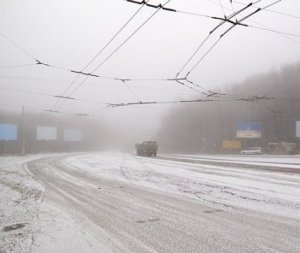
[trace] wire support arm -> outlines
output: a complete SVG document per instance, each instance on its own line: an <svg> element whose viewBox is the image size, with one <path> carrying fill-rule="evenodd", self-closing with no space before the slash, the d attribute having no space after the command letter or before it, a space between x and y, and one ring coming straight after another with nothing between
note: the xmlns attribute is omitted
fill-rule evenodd
<svg viewBox="0 0 300 253"><path fill-rule="evenodd" d="M70 70L70 72L82 75L94 77L99 77L101 76L92 73L88 73L80 71L72 70Z"/></svg>
<svg viewBox="0 0 300 253"><path fill-rule="evenodd" d="M226 99L224 98L220 99L204 98L200 98L187 100L169 101L151 101L122 103L108 103L106 107L104 108L110 108L123 107L137 105L149 105L158 104L156 105L163 104L172 104L189 103L193 103L214 102L218 102L235 101L250 102L267 101L275 99L273 97L269 97L265 95L260 96L258 95L253 95L255 96L244 97L230 98Z"/></svg>
<svg viewBox="0 0 300 253"><path fill-rule="evenodd" d="M160 4L156 5L150 4L146 1L144 0L140 2L139 1L131 0L125 0L125 1L135 4L144 5L151 8L160 9L165 11L176 12L176 10L171 8L165 7L164 5Z"/></svg>

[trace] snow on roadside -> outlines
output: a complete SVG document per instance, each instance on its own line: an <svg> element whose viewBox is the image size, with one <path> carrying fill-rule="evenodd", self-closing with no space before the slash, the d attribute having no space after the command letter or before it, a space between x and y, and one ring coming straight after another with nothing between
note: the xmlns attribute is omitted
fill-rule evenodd
<svg viewBox="0 0 300 253"><path fill-rule="evenodd" d="M42 199L44 190L42 186L32 179L23 169L23 164L29 161L51 155L41 154L39 155L17 156L8 156L0 157L0 248L0 252L30 252L31 246L34 240L34 235L38 228L37 224L38 210L40 203Z"/></svg>
<svg viewBox="0 0 300 253"><path fill-rule="evenodd" d="M72 166L81 170L103 177L129 182L129 183L185 195L203 201L207 201L224 205L250 209L276 215L300 219L300 175L298 174L239 168L223 167L222 166L197 164L167 160L140 157L114 152L103 152L98 154L87 154L80 156L67 158L64 162L66 166Z"/></svg>
<svg viewBox="0 0 300 253"><path fill-rule="evenodd" d="M226 164L249 165L259 166L276 167L287 168L300 169L300 155L203 155L175 154L167 154L165 155L161 155L161 157L170 158L178 158L184 161L185 160L201 161L216 162Z"/></svg>
<svg viewBox="0 0 300 253"><path fill-rule="evenodd" d="M19 253L30 252L34 253L53 252L66 252L79 253L83 252L98 253L110 252L105 246L99 243L99 238L95 238L87 232L70 216L54 203L48 200L44 200L44 190L43 186L34 180L26 170L26 163L38 159L62 156L66 154L35 154L37 155L17 156L0 156L0 253Z"/></svg>
<svg viewBox="0 0 300 253"><path fill-rule="evenodd" d="M95 253L110 253L111 251L104 246L99 240L91 235L90 231L85 231L80 225L78 221L74 221L74 219L65 212L58 207L52 201L44 200L41 205L39 217L39 226L41 233L36 234L34 242L31 249L31 253L65 252L80 253L84 252Z"/></svg>
<svg viewBox="0 0 300 253"><path fill-rule="evenodd" d="M204 201L260 211L271 214L275 214L293 218L300 219L300 175L296 174L264 171L254 171L250 169L225 167L212 165L193 164L189 163L132 156L132 155L115 152L103 152L99 153L85 153L80 155L66 156L62 154L62 163L71 168L83 170L96 176L122 181L128 183L184 195ZM72 252L94 252L110 252L90 233L86 233L80 224L67 214L58 206L48 200L42 201L44 190L40 184L33 180L23 167L23 164L32 160L60 155L56 154L41 154L21 157L0 157L0 252L31 252L35 253L42 252L66 252L72 248Z"/></svg>

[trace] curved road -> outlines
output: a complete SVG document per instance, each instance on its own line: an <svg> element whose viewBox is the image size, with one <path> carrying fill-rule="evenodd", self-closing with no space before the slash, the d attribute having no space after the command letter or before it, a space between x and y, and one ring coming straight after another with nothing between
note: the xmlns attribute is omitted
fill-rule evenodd
<svg viewBox="0 0 300 253"><path fill-rule="evenodd" d="M37 160L27 163L27 169L31 175L45 187L45 198L54 202L65 212L71 214L75 221L87 231L114 252L128 252L132 253L155 252L165 253L210 252L300 252L300 223L299 219L270 214L239 207L231 206L212 201L204 201L179 193L135 183L134 176L137 172L129 166L132 162L138 163L140 167L146 170L151 170L147 164L151 163L150 159L136 157L129 155L119 155L119 163L111 164L94 165L95 168L99 167L100 173L94 173L66 161L71 157L65 156ZM110 170L109 166L113 166L124 179L105 176L105 170ZM167 162L165 166L170 166Z"/></svg>

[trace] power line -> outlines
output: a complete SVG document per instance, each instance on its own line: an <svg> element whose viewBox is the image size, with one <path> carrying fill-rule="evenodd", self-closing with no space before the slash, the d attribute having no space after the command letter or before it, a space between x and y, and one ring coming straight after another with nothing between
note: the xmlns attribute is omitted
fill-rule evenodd
<svg viewBox="0 0 300 253"><path fill-rule="evenodd" d="M85 73L82 71L67 70L75 73L83 75L86 75L86 79L84 81L90 76L98 77L100 76L94 75L91 73ZM186 86L191 89L196 91L199 92L199 91L190 86L189 87L186 83L179 81L181 80L176 80L174 79L176 82ZM55 67L48 64L43 63L37 60L35 61L37 62L36 64L45 66L50 67ZM114 51L112 53L109 57L113 55L119 48L127 42L127 40L126 40ZM226 16L225 19L219 18L220 19L224 22L228 21L231 23L230 19L227 20ZM238 13L247 8L242 8L241 10L237 12L233 15L231 16L237 15ZM60 95L55 97L63 98L67 98L67 97ZM142 27L147 21L147 20L140 26ZM97 67L95 70L101 66L101 64L97 66ZM160 9L162 8L157 8L157 12ZM136 33L140 27L135 31ZM213 94L212 91L209 95ZM152 15L154 16L156 13L156 12ZM125 82L124 78L123 80L120 80ZM190 82L188 83L192 84L194 83ZM165 3L166 5L169 1ZM133 32L132 36L135 34ZM74 92L77 90L75 89L73 92ZM129 40L131 37L128 37ZM125 81L129 81L128 79ZM150 19L152 17L151 15ZM209 53L209 52L210 51L206 52ZM91 60L90 64L92 62ZM105 62L104 60L103 64ZM215 19L217 19L216 17ZM109 59L108 57L107 59Z"/></svg>
<svg viewBox="0 0 300 253"><path fill-rule="evenodd" d="M237 98L221 99L210 99L206 98L192 99L187 100L169 101L149 101L139 102L119 103L112 103L108 104L106 108L110 108L123 107L139 105L152 105L157 104L155 105L166 104L170 104L189 103L193 103L214 102L222 102L237 101L250 102L267 101L275 99L272 97L253 95L255 96L249 96Z"/></svg>
<svg viewBox="0 0 300 253"><path fill-rule="evenodd" d="M38 60L34 58L36 62L36 65L39 65L53 68L70 72L78 74L74 81L73 79L72 85L75 82L80 75L83 75L95 77L99 77L100 76L90 73L84 72L84 71L101 53L119 33L127 24L127 23L117 32L117 33L97 54L85 67L82 71L74 70L66 68L56 66L45 63ZM268 28L265 28L243 24L236 22L230 20L231 16L228 18L223 18L210 16L206 16L214 19L223 20L222 25L224 22L228 22L232 24L237 25L248 26L255 29L259 29L269 31L271 32L284 34L290 36L294 36L299 37L300 35L296 34L288 33ZM244 9L243 7L240 11L235 12L235 16L242 11L249 7L249 3ZM250 3L252 5L257 3L261 1L262 0L260 0L253 3ZM18 65L14 65L10 66L6 66L9 67L18 67ZM162 9L164 9L158 5L154 7ZM133 16L126 22L131 22L130 21L134 16ZM67 90L69 89L67 88L63 93L64 95ZM221 25L219 24L215 29L219 27ZM29 63L28 66L33 66L34 64L30 65ZM14 43L15 44L16 43L12 41L12 43ZM191 58L193 58L194 54ZM137 13L133 14L136 15ZM142 3L144 2L139 2ZM28 65L23 65L26 66ZM117 79L119 78L114 78Z"/></svg>
<svg viewBox="0 0 300 253"><path fill-rule="evenodd" d="M300 16L294 15L288 13L280 12L282 11L277 11L270 9L266 9L263 11L265 11L281 15L292 18L299 19L300 19ZM242 5L245 5L245 3L239 1L233 0L234 3Z"/></svg>
<svg viewBox="0 0 300 253"><path fill-rule="evenodd" d="M218 0L219 4L220 8L221 7L224 17L226 17L226 14L221 0Z"/></svg>
<svg viewBox="0 0 300 253"><path fill-rule="evenodd" d="M161 4L155 5L147 3L147 2L149 2L144 0L140 2L139 1L131 0L124 0L124 1L132 3L141 5L145 5L145 6L157 9L159 9L167 11L176 12L176 10L171 8L168 8Z"/></svg>
<svg viewBox="0 0 300 253"><path fill-rule="evenodd" d="M184 81L186 80L181 80L179 79L175 81L175 82L184 86L198 93L199 93L203 94L204 93L200 91L189 85Z"/></svg>
<svg viewBox="0 0 300 253"><path fill-rule="evenodd" d="M133 96L134 97L140 102L142 102L142 101L137 95L125 81L124 84L125 86Z"/></svg>
<svg viewBox="0 0 300 253"><path fill-rule="evenodd" d="M234 13L235 12L235 8L234 8L232 0L229 0L232 12Z"/></svg>
<svg viewBox="0 0 300 253"><path fill-rule="evenodd" d="M144 6L143 4L138 10L134 12L134 13L121 27L113 36L101 49L88 63L82 70L80 74L79 72L77 75L67 87L63 92L62 95L65 95L68 91L75 83L83 71L85 71L99 56L113 41L128 25L138 14L142 9ZM57 100L55 104L51 107L53 108L57 105L59 100ZM89 78L87 77L85 80L86 80Z"/></svg>
<svg viewBox="0 0 300 253"><path fill-rule="evenodd" d="M84 74L83 72L97 59L100 55L113 41L128 25L138 14L142 9L144 6L144 4L135 12L134 13L121 27L113 36L100 50L86 65L78 74ZM69 87L62 93L65 93L70 89L71 85L67 86ZM73 71L71 71L75 73L77 72ZM92 75L90 72L89 75ZM73 85L73 82L72 83Z"/></svg>
<svg viewBox="0 0 300 253"><path fill-rule="evenodd" d="M44 82L59 83L65 83L64 81L56 80L47 79L35 78L30 78L22 76L16 76L4 75L0 75L0 80L1 78L4 79L12 79L26 81Z"/></svg>
<svg viewBox="0 0 300 253"><path fill-rule="evenodd" d="M95 72L102 66L118 51L132 38L135 34L151 20L158 12L161 8L157 8L155 12L146 19L138 28L134 30L134 32L129 35L122 43L105 58L101 63L97 65L97 67L92 70L91 73L93 73ZM72 96L86 81L89 77L88 75L83 81L79 83L76 88L72 91L70 96ZM170 2L172 0L168 0L161 6L164 6ZM63 105L63 104L59 106L60 109Z"/></svg>
<svg viewBox="0 0 300 253"><path fill-rule="evenodd" d="M224 21L223 19L219 24L212 29L201 43L180 69L177 74L176 76L178 77L181 73L187 66L192 60L199 51L208 40L211 36L211 35L215 33L216 30L220 28L220 27L226 23L225 19ZM227 17L225 17L226 20L230 20L234 17L236 16L250 7L253 3L249 3L247 6L240 9L234 13Z"/></svg>
<svg viewBox="0 0 300 253"><path fill-rule="evenodd" d="M64 96L47 93L39 92L31 90L19 89L12 88L10 87L6 87L0 86L0 90L4 90L12 92L28 94L40 96L43 96L55 98L59 98L69 100L79 101L79 102L97 104L104 104L104 105L108 104L107 102L93 101L89 100L79 99L77 98Z"/></svg>
<svg viewBox="0 0 300 253"><path fill-rule="evenodd" d="M17 64L19 65L14 65L0 66L0 69L5 69L20 68L32 66L34 66L37 64Z"/></svg>
<svg viewBox="0 0 300 253"><path fill-rule="evenodd" d="M3 90L11 91L13 92L24 93L36 95L42 96L53 97L53 95L46 93L38 92L29 90L17 89L12 88L8 87L4 87L0 86L0 89Z"/></svg>
<svg viewBox="0 0 300 253"><path fill-rule="evenodd" d="M247 25L247 27L256 29L265 31L269 31L270 32L279 34L284 35L295 37L300 37L300 34L291 33L277 30L265 27L254 26L252 25Z"/></svg>
<svg viewBox="0 0 300 253"><path fill-rule="evenodd" d="M188 72L187 71L186 77L200 64L215 47L226 34L230 31L236 26L250 17L263 10L268 8L273 5L278 3L282 1L280 0L278 0L266 6L261 8L257 8L256 10L245 16L236 21L236 23L232 24L233 25L229 28L219 36L219 38L214 43L204 54L191 68ZM199 51L203 44L203 42L202 42L196 51L197 51L194 55ZM248 4L245 8L249 8L251 5ZM238 12L241 13L241 11ZM247 24L246 26L248 26ZM215 31L214 29L213 31ZM178 77L178 74L177 75Z"/></svg>
<svg viewBox="0 0 300 253"><path fill-rule="evenodd" d="M70 96L63 96L69 89L65 90L67 91L61 95L51 95L52 97L56 97L64 100L64 101L76 99L71 97L89 77L104 78L110 78L108 77L100 76L92 73L98 70L101 66L121 48L137 31L144 25L160 10L167 10L163 7L170 1L168 1L163 5L153 5L147 4L148 7L152 7L157 10L132 34L116 49L102 62L98 65L96 69L89 73L85 71L90 64L94 61L109 44L110 42L103 48L99 51L97 55L89 62L87 66L80 71L59 67L42 62L33 57L31 58L37 63L33 64L26 64L29 66L38 65L53 68L59 69L77 74L76 81L79 76L82 75L86 76L83 82L80 83L73 91ZM220 36L218 40L205 54L200 60L201 62L205 56L206 57L223 36L235 26L240 25L244 26L248 26L252 28L261 29L260 27L251 26L239 23L253 15L259 11L263 10L263 8L260 8L243 18L238 21L232 21L231 19L241 12L238 11L227 17L222 18L218 17L207 17L215 19L221 20L220 24L213 29L216 29L226 23L230 23L232 26L224 33ZM139 81L174 81L187 87L194 90L199 92L199 90L195 89L193 86L203 89L205 88L199 86L186 78L184 79L177 78L153 79L140 79L122 78L112 77L111 80L122 81L126 86L126 82ZM219 94L213 91L206 90L207 92L206 94L201 92L204 95L209 96L213 96L226 95L224 94ZM144 102L138 98L139 102L129 103L127 105L142 104L146 104L159 103L161 102ZM249 101L258 100L258 97L250 97L246 98L236 98L240 101ZM58 110L51 109L47 111L58 112ZM5 67L16 67L19 65L13 65L11 66L2 66ZM286 33L282 32L283 34L291 36L291 34ZM265 29L266 30L276 32L275 30ZM279 0L272 4L272 5L281 1ZM188 72L191 72L195 66ZM248 8L247 6L241 10ZM14 42L10 41L16 46ZM298 34L293 36L299 36ZM115 38L113 37L111 41ZM132 94L134 92L131 90ZM268 8L269 6L264 8ZM194 54L192 58L195 56Z"/></svg>
<svg viewBox="0 0 300 253"><path fill-rule="evenodd" d="M200 64L209 53L213 50L215 46L219 43L223 36L222 37L220 36L217 41L214 42L214 43L205 53L196 63L196 65L195 63L189 71L188 71L186 76L189 76L192 71Z"/></svg>
<svg viewBox="0 0 300 253"><path fill-rule="evenodd" d="M288 36L286 36L286 34L278 32L279 31L274 32L276 31L271 31L277 34L286 39L296 43L300 45L300 41L294 39ZM270 30L274 30L256 21L252 20L250 21L258 25L263 26L263 28L264 28L270 31ZM299 35L295 37L300 37L300 35ZM250 24L249 27L251 27Z"/></svg>
<svg viewBox="0 0 300 253"><path fill-rule="evenodd" d="M36 61L36 58L30 53L18 44L15 42L10 38L2 32L0 32L0 36L7 40L8 41L12 44L22 52L27 55L27 56L35 61Z"/></svg>
<svg viewBox="0 0 300 253"><path fill-rule="evenodd" d="M124 29L143 8L144 4L126 21L126 22L118 31L108 42L100 51L97 55L98 56L104 51L107 47ZM84 84L89 77L87 74L84 80L80 82L80 84L76 86L75 91L74 89L72 93L71 91L71 96ZM63 93L64 94L72 87L76 80L74 80ZM99 64L90 74L92 74L99 68ZM59 108L63 106L65 102L64 100L59 107ZM127 39L128 41L133 35ZM108 61L108 57L104 59ZM135 34L137 31L137 30L133 33ZM80 76L78 75L76 79ZM94 56L94 59L98 58L97 57L95 58ZM123 44L125 44L124 41ZM117 50L113 51L116 52L116 51ZM52 106L55 107L55 106L56 105ZM111 53L110 55L112 55ZM102 64L104 64L103 62Z"/></svg>
<svg viewBox="0 0 300 253"><path fill-rule="evenodd" d="M99 64L98 65L92 72L92 73L96 71L108 61L114 54L130 40L135 34L151 20L158 12L161 8L157 8L155 12L151 15L129 36L110 54ZM164 6L172 0L168 0L161 6Z"/></svg>

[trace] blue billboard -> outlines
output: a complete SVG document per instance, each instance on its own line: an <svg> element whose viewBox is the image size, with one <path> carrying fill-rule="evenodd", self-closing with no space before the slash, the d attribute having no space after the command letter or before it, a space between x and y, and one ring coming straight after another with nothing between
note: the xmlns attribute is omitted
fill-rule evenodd
<svg viewBox="0 0 300 253"><path fill-rule="evenodd" d="M236 137L239 138L261 138L261 133L262 127L260 122L240 122L237 124L237 128Z"/></svg>
<svg viewBox="0 0 300 253"><path fill-rule="evenodd" d="M13 140L17 140L18 131L17 126L18 125L12 124L0 123L0 140L4 140L6 141Z"/></svg>

